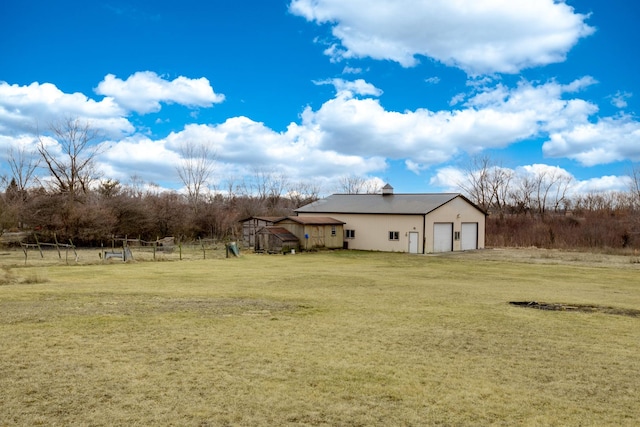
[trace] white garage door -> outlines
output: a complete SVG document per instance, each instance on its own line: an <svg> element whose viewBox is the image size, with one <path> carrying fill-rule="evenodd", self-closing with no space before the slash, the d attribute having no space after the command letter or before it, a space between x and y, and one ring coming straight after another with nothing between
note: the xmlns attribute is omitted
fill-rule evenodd
<svg viewBox="0 0 640 427"><path fill-rule="evenodd" d="M434 241L433 252L448 252L453 250L453 223L434 223Z"/></svg>
<svg viewBox="0 0 640 427"><path fill-rule="evenodd" d="M477 249L478 235L478 223L461 223L461 250L473 250Z"/></svg>

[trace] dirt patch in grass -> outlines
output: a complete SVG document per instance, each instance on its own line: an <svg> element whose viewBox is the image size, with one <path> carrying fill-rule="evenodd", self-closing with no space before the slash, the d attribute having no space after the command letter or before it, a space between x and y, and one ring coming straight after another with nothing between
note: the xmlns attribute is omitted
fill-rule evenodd
<svg viewBox="0 0 640 427"><path fill-rule="evenodd" d="M640 310L625 308L620 308L607 306L561 303L551 303L531 301L512 301L508 304L521 307L552 311L568 311L588 313L600 313L633 317L640 317Z"/></svg>

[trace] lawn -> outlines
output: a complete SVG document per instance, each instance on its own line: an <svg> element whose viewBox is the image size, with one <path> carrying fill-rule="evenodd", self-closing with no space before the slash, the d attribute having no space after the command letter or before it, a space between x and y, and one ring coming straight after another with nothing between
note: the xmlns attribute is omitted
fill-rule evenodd
<svg viewBox="0 0 640 427"><path fill-rule="evenodd" d="M632 257L617 257L618 262L550 251L485 251L437 256L342 251L280 255L246 254L239 258L216 257L178 261L92 262L24 263L19 252L0 257L0 419L0 425L185 425L202 426L247 425L407 426L438 425L637 425L640 421L640 281L640 265ZM566 310L542 310L512 305L509 301L531 301L563 304ZM614 312L581 312L570 308L584 305L620 309Z"/></svg>

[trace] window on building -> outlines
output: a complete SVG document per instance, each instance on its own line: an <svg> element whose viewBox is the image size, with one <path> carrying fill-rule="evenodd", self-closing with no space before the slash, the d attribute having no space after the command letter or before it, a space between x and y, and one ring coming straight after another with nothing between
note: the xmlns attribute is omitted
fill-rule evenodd
<svg viewBox="0 0 640 427"><path fill-rule="evenodd" d="M389 231L389 240L395 240L395 241L399 240L399 232L397 231Z"/></svg>
<svg viewBox="0 0 640 427"><path fill-rule="evenodd" d="M336 226L332 226L331 229L331 236L336 236Z"/></svg>
<svg viewBox="0 0 640 427"><path fill-rule="evenodd" d="M347 239L351 239L355 238L355 230L352 230L349 229L345 230L345 236Z"/></svg>

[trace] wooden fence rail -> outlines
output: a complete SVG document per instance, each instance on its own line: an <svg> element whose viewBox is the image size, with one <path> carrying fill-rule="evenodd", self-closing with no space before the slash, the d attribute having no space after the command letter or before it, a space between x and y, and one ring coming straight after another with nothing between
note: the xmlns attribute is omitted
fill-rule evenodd
<svg viewBox="0 0 640 427"><path fill-rule="evenodd" d="M22 242L20 243L24 253L25 257L25 265L27 264L28 256L28 248L37 248L41 257L44 258L43 247L54 247L57 251L59 259L62 259L61 248L65 250L65 260L68 265L68 255L69 249L73 250L75 262L79 261L78 260L78 254L76 248L71 239L69 239L70 244L59 243L55 234L54 235L54 243L50 243L40 242L36 234L34 234L35 244L24 243Z"/></svg>
<svg viewBox="0 0 640 427"><path fill-rule="evenodd" d="M104 262L111 260L134 261L134 252L140 253L141 259L150 259L142 255L151 253L155 262L160 254L164 254L160 259L164 260L177 258L183 261L183 255L188 259L193 259L196 253L201 253L201 259L220 258L222 250L223 257L226 249L226 257L240 255L236 242L230 242L214 239L201 239L185 242L169 237L152 241L146 241L139 238L135 239L124 237L113 236L110 242L106 245L102 244L99 250L99 258ZM41 259L45 258L44 253L51 248L56 249L59 259L63 259L63 250L65 262L69 265L69 252L72 251L75 262L79 262L78 249L70 239L68 244L60 243L54 234L53 242L42 242L36 234L33 234L35 243L20 243L24 256L25 266L29 259L29 253L37 250Z"/></svg>

